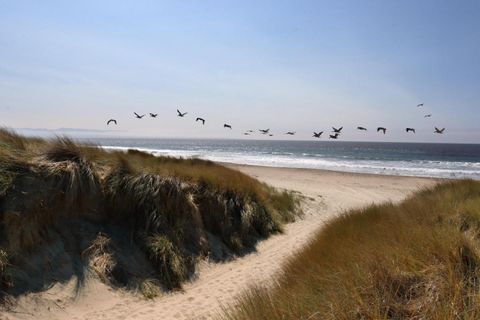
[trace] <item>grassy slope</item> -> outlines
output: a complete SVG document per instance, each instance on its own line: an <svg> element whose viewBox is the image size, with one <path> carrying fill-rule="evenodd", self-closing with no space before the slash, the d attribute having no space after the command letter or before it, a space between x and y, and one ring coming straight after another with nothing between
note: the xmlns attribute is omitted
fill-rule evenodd
<svg viewBox="0 0 480 320"><path fill-rule="evenodd" d="M223 318L230 319L457 319L480 319L480 183L471 180L445 183L417 194L398 205L387 204L350 212L332 221L318 233L312 242L285 265L276 285L269 289L257 287L241 296L236 307L226 311Z"/></svg>
<svg viewBox="0 0 480 320"><path fill-rule="evenodd" d="M33 290L42 290L53 282L67 280L73 276L82 279L86 269L95 271L103 281L116 285L139 288L149 297L154 296L161 286L167 289L177 288L193 273L197 260L207 256L215 259L224 259L253 247L258 239L279 231L284 223L292 221L298 210L298 202L290 193L276 190L248 176L209 161L157 157L133 150L126 152L108 152L93 146L80 146L67 139L42 140L21 137L7 130L0 130L0 285L3 292L19 294ZM57 262L67 267L54 271ZM150 264L146 268L144 260Z"/></svg>

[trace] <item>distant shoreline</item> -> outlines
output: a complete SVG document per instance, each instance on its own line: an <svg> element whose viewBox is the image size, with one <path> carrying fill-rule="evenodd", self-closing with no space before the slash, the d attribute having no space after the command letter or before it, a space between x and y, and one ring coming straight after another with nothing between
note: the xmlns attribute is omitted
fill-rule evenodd
<svg viewBox="0 0 480 320"><path fill-rule="evenodd" d="M392 140L385 141L373 140L336 140L334 141L325 139L317 140L310 138L291 139L265 138L248 138L240 136L231 138L210 136L201 137L191 136L174 136L176 137L163 136L159 137L146 135L103 135L103 133L109 133L114 132L118 133L129 132L125 130L88 129L82 128L56 128L52 129L46 128L11 128L18 133L30 137L53 138L59 135L67 134L75 140L78 140L115 139L162 140L200 140L223 141L249 141L256 142L260 141L273 142L314 142L345 143L363 143L367 144L371 143L386 144L409 144L416 145L427 144L450 145L480 145L480 143L476 142L428 141Z"/></svg>
<svg viewBox="0 0 480 320"><path fill-rule="evenodd" d="M224 166L242 171L242 168L274 169L283 170L302 173L311 173L316 172L323 175L328 175L332 176L339 175L346 176L369 177L378 177L401 178L413 178L426 179L438 182L452 180L457 180L468 179L466 178L444 178L423 176L407 175L397 175L378 173L373 173L351 172L347 171L333 170L317 168L301 168L289 167L267 166L257 165L241 164L229 162L214 162Z"/></svg>

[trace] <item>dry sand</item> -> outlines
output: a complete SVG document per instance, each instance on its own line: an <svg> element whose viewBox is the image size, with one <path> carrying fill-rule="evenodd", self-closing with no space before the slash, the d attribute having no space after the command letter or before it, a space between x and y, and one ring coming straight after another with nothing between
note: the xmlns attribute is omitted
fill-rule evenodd
<svg viewBox="0 0 480 320"><path fill-rule="evenodd" d="M386 201L399 201L418 189L433 185L439 180L419 178L343 173L318 170L273 168L249 166L229 165L276 187L297 191L306 197L304 207L305 217L287 226L284 234L274 236L258 244L256 252L226 263L219 264L204 262L199 267L198 277L190 283L186 284L183 291L167 294L154 300L146 301L141 296L120 290L115 290L93 279L87 281L86 285L79 293L75 293L75 280L65 284L57 284L45 292L29 294L21 298L14 312L0 314L0 319L83 319L88 320L107 319L209 319L220 311L221 306L233 303L235 296L243 291L251 285L271 280L282 264L291 254L303 246L314 233L327 220L348 209Z"/></svg>

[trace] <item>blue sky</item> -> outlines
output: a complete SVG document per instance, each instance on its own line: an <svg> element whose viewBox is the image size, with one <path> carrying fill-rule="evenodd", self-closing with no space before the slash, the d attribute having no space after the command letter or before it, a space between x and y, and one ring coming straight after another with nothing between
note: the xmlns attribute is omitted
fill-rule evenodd
<svg viewBox="0 0 480 320"><path fill-rule="evenodd" d="M271 128L277 138L285 138L284 131L297 131L296 139L309 139L312 131L327 130L332 126L345 126L345 140L394 141L480 142L480 1L474 1L198 1L0 1L0 125L16 128L72 128L106 130L105 122L111 117L118 119L117 131L104 133L115 136L195 137L242 138L241 132L250 129ZM354 129L358 124L369 127L386 126L390 132L385 136L373 133L361 134ZM134 119L133 110L139 113L158 112L158 119ZM446 136L433 135L433 126L448 127ZM175 109L179 106L190 113L184 118L177 118ZM404 127L415 127L418 133L414 136L404 134ZM193 121L197 115L208 119L204 127ZM232 124L234 130L228 132L222 128L224 122ZM423 109L416 108L417 103L426 103ZM434 114L429 120L422 117L427 113Z"/></svg>

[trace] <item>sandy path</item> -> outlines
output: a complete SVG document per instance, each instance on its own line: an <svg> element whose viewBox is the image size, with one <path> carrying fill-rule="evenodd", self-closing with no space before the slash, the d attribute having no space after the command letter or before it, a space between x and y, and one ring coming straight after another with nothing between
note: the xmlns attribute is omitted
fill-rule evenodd
<svg viewBox="0 0 480 320"><path fill-rule="evenodd" d="M284 234L274 236L258 244L256 252L231 262L220 264L204 263L200 266L198 278L186 285L183 292L172 293L149 302L130 293L119 290L114 290L96 281L89 281L80 295L75 297L71 292L73 284L57 285L42 294L32 294L22 298L15 313L0 315L0 318L13 319L138 319L209 319L220 310L221 305L232 303L235 296L252 284L267 281L279 270L283 261L304 245L312 235L325 221L347 209L390 200L399 201L412 192L420 188L433 185L436 181L431 179L354 174L302 169L290 169L229 165L274 186L297 191L308 197L304 204L305 217L287 226Z"/></svg>

